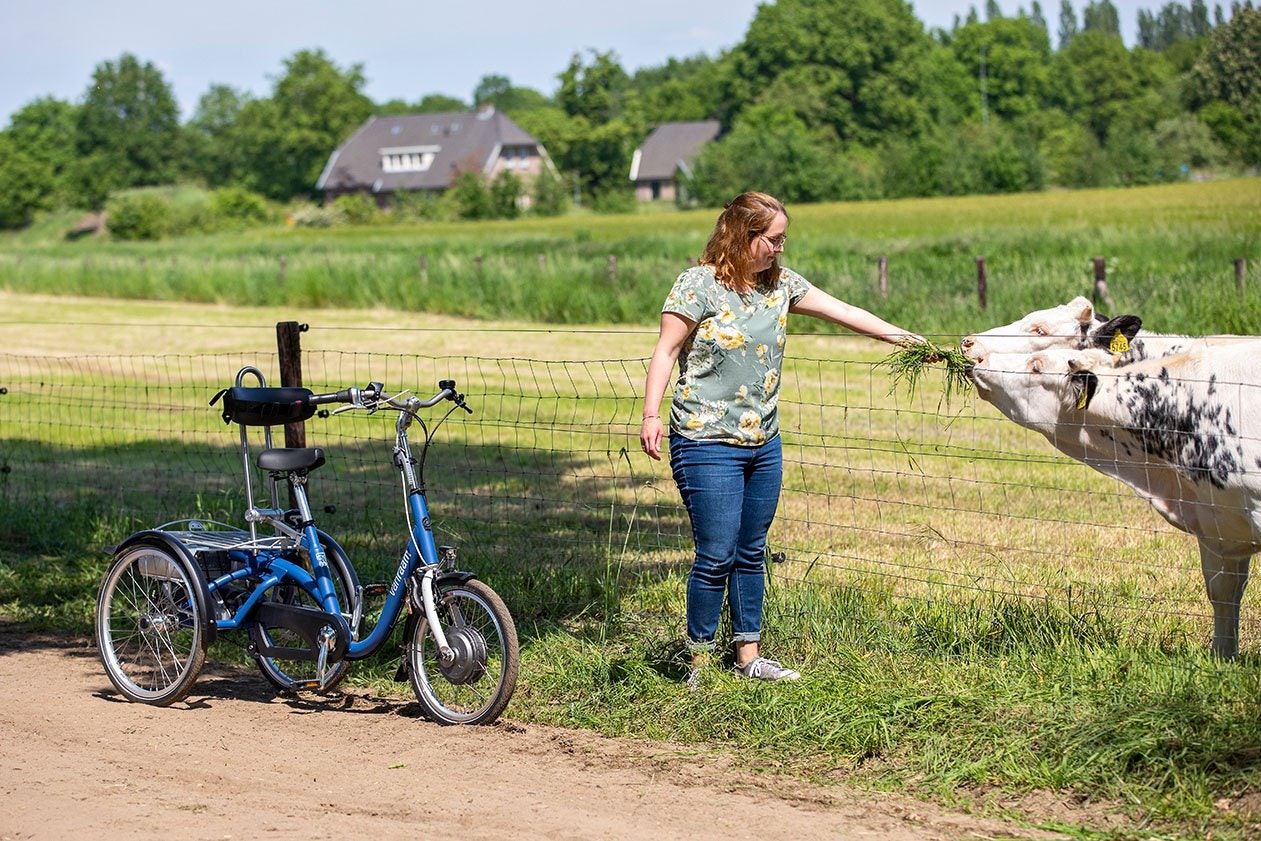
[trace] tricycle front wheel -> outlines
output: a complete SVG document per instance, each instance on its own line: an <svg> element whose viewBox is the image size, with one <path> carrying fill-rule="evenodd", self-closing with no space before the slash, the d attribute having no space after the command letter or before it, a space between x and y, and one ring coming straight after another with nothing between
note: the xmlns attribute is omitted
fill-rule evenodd
<svg viewBox="0 0 1261 841"><path fill-rule="evenodd" d="M406 653L412 686L427 718L439 724L477 724L494 722L503 711L514 692L519 670L519 650L515 625L504 601L488 586L474 578L462 583L438 585L436 611L453 656L444 661L436 647L427 619L416 622Z"/></svg>

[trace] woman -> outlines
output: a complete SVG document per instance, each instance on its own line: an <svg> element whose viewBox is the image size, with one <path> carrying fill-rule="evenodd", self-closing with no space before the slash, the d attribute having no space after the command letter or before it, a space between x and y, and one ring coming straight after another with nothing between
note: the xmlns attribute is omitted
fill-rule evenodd
<svg viewBox="0 0 1261 841"><path fill-rule="evenodd" d="M676 361L680 369L671 404L669 449L673 475L692 524L696 553L687 584L687 636L693 664L688 683L694 685L714 646L724 598L730 607L736 672L746 677L773 681L799 679L799 673L761 655L760 643L765 581L763 565L767 534L776 510L782 479L782 455L776 415L788 313L810 315L899 346L925 339L835 298L779 264L789 219L783 204L772 196L750 191L733 198L720 215L699 264L679 275L663 306L659 336L648 367L641 432L642 450L659 461L665 429L659 409Z"/></svg>

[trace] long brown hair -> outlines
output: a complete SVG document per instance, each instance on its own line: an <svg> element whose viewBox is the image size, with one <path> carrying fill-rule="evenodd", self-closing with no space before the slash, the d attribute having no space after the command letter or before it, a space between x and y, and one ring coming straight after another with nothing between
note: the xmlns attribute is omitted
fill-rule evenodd
<svg viewBox="0 0 1261 841"><path fill-rule="evenodd" d="M721 283L738 292L746 292L755 287L770 287L780 272L779 255L775 254L772 265L763 272L753 273L750 246L753 237L764 234L779 213L789 217L784 205L775 197L759 192L744 192L726 204L716 223L699 261L713 268L716 277Z"/></svg>

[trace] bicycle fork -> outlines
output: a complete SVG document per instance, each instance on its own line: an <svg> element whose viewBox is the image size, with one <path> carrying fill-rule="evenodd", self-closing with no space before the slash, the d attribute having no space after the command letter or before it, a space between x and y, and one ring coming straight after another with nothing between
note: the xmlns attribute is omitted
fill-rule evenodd
<svg viewBox="0 0 1261 841"><path fill-rule="evenodd" d="M427 566L419 576L421 603L420 607L423 611L430 631L434 638L435 644L440 660L444 663L450 663L454 656L453 651L449 644L445 633L438 619L435 596L435 584L436 566Z"/></svg>

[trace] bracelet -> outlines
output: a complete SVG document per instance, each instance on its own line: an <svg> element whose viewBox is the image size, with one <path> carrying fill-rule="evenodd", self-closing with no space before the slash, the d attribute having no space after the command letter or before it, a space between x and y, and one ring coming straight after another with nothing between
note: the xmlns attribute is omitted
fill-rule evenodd
<svg viewBox="0 0 1261 841"><path fill-rule="evenodd" d="M660 418L660 414L643 414L643 420L654 418Z"/></svg>

